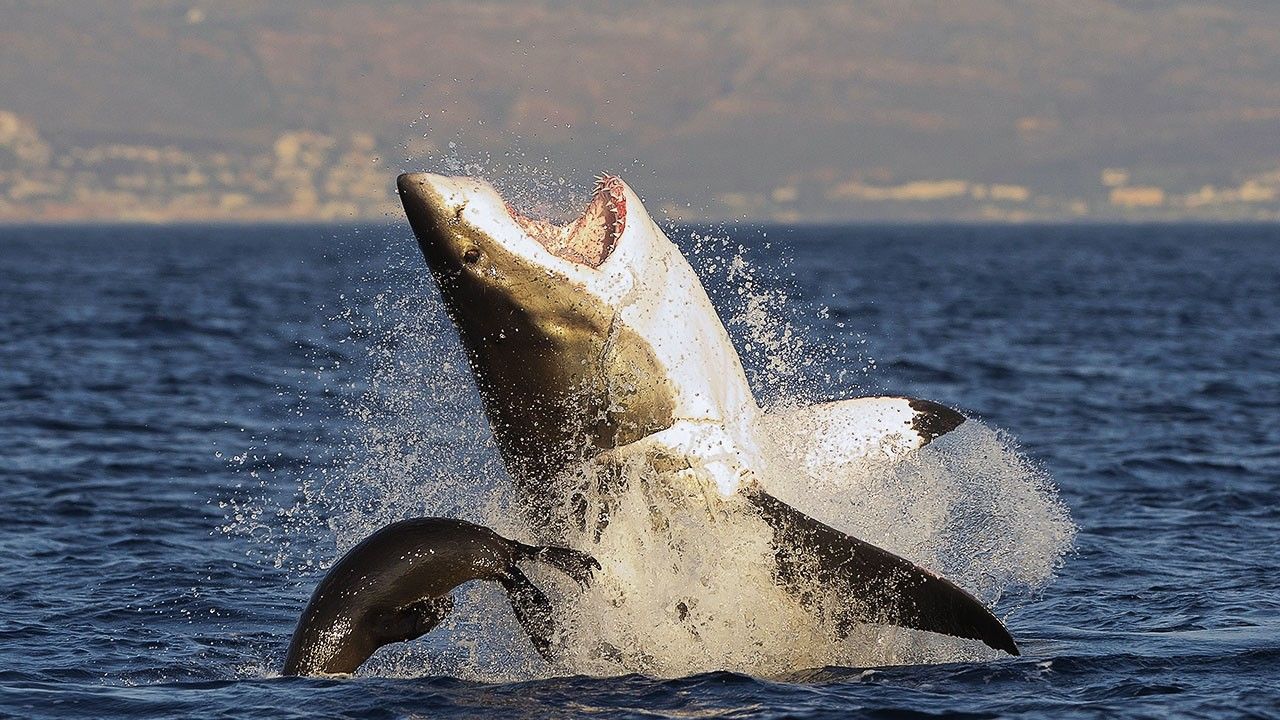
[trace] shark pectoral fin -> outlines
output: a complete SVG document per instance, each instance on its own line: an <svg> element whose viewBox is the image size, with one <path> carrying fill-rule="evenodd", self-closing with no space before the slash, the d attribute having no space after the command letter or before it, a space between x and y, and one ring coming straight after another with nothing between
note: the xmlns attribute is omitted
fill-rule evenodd
<svg viewBox="0 0 1280 720"><path fill-rule="evenodd" d="M554 620L553 609L546 595L539 589L519 570L513 567L506 576L499 580L506 591L515 616L528 635L534 647L543 658L553 663L558 657L559 648L563 646L562 632Z"/></svg>
<svg viewBox="0 0 1280 720"><path fill-rule="evenodd" d="M890 552L843 533L801 513L755 486L746 488L743 493L773 529L779 580L803 599L814 590L831 592L857 601L844 604L836 618L839 623L861 622L889 624L976 640L1015 656L1021 654L1009 632L984 604L951 581Z"/></svg>
<svg viewBox="0 0 1280 720"><path fill-rule="evenodd" d="M381 611L374 625L376 635L379 645L413 640L426 634L436 627L453 608L452 596L446 595L436 598L426 598L406 606Z"/></svg>
<svg viewBox="0 0 1280 720"><path fill-rule="evenodd" d="M778 438L784 446L792 445L817 449L837 460L852 460L864 457L895 458L922 447L937 438L954 430L965 422L965 416L956 410L932 401L905 397L885 396L855 398L811 406L788 412L765 414L760 421L761 437ZM792 444L791 439L801 440Z"/></svg>

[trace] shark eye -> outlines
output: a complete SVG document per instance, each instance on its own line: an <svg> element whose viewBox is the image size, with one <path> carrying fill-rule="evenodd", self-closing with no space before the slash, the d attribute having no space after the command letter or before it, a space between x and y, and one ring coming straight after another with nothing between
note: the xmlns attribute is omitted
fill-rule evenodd
<svg viewBox="0 0 1280 720"><path fill-rule="evenodd" d="M481 259L481 251L475 247L467 249L463 254L462 257L463 262L470 264L475 264Z"/></svg>

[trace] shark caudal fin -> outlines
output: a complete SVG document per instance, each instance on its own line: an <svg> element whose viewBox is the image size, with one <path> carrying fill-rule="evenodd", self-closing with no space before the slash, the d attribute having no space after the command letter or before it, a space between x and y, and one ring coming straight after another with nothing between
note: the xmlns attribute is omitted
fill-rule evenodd
<svg viewBox="0 0 1280 720"><path fill-rule="evenodd" d="M778 581L803 600L814 598L814 591L834 593L843 600L835 618L838 628L856 622L894 625L976 640L1015 656L1021 654L1009 632L984 604L951 581L890 552L840 532L800 512L758 488L750 488L743 493L774 531Z"/></svg>
<svg viewBox="0 0 1280 720"><path fill-rule="evenodd" d="M967 419L960 412L932 401L896 396L863 397L819 404L795 410L764 415L760 420L763 437L788 438L805 438L805 444L818 450L834 461L850 461L870 457L889 459L904 455L959 427Z"/></svg>

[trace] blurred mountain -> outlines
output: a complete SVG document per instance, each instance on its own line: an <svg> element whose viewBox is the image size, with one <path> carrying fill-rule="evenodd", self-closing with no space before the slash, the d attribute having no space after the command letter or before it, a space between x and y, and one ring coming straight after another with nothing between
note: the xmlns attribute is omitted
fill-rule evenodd
<svg viewBox="0 0 1280 720"><path fill-rule="evenodd" d="M0 0L0 108L37 133L64 174L44 183L64 190L61 215L77 215L61 184L111 171L111 162L58 161L97 148L171 148L188 154L197 169L224 155L240 174L277 178L278 143L286 132L332 139L321 163L367 163L385 183L364 195L388 198L395 171L422 168L539 176L583 187L596 170L617 171L674 215L803 218L970 218L1015 219L1142 214L1163 217L1270 217L1280 209L1280 4L1267 0L1171 1L1117 0L860 0L856 2L379 2L80 0L74 3ZM0 170L13 182L30 172L0 134ZM0 216L19 217L50 197L27 190ZM358 217L375 212L367 202L350 211ZM217 192L236 192L234 177Z"/></svg>

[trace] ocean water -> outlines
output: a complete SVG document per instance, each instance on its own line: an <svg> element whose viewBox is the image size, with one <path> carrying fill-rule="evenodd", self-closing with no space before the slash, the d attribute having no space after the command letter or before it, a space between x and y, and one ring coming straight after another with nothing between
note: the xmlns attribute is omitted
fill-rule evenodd
<svg viewBox="0 0 1280 720"><path fill-rule="evenodd" d="M504 487L465 368L407 227L0 228L0 639L0 715L16 717L270 716L725 717L1279 717L1280 701L1280 229L1269 226L1092 226L1068 227L883 226L686 229L676 232L730 323L760 396L771 403L889 392L949 403L1005 432L1030 471L1051 478L1078 531L1065 557L1036 534L1064 529L1043 519L1015 527L1010 553L973 562L955 542L935 560L985 588L1024 651L1021 658L953 654L940 662L877 662L798 667L767 647L750 669L558 675L530 668L509 619L485 619L493 600L478 589L457 625L378 656L357 677L338 679L279 678L277 671L296 618L319 575L337 553L389 518L433 512L465 517L501 515ZM958 492L984 493L982 472L972 472ZM1018 507L1044 509L1041 495Z"/></svg>

